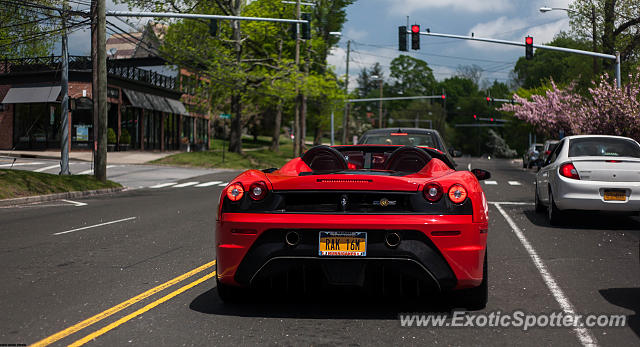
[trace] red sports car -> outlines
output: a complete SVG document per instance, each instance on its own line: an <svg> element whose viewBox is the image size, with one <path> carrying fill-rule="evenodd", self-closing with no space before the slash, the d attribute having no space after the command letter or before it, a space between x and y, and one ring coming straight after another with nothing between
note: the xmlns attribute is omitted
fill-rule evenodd
<svg viewBox="0 0 640 347"><path fill-rule="evenodd" d="M468 309L484 308L487 301L487 282L486 245L488 226L488 206L479 180L489 178L490 174L485 170L455 171L447 155L433 148L401 146L356 145L352 146L319 146L309 149L303 156L290 161L280 169L248 170L237 177L222 191L216 225L217 285L219 296L225 301L236 299L245 288L274 288L279 291L302 292L330 286L341 286L371 288L378 293L422 296L426 293L454 291Z"/></svg>

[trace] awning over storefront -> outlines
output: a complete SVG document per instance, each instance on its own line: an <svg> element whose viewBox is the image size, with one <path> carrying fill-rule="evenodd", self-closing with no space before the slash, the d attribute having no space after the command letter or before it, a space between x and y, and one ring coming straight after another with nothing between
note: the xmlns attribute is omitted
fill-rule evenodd
<svg viewBox="0 0 640 347"><path fill-rule="evenodd" d="M167 98L166 100L173 111L173 113L183 115L189 115L189 113L186 109L183 103L178 100L171 99Z"/></svg>
<svg viewBox="0 0 640 347"><path fill-rule="evenodd" d="M124 92L133 106L135 107L169 113L184 115L189 115L184 105L180 101L146 93L127 89L123 89Z"/></svg>
<svg viewBox="0 0 640 347"><path fill-rule="evenodd" d="M14 87L9 90L2 102L4 104L34 103L41 103L56 102L61 90L61 86L25 86L21 87Z"/></svg>

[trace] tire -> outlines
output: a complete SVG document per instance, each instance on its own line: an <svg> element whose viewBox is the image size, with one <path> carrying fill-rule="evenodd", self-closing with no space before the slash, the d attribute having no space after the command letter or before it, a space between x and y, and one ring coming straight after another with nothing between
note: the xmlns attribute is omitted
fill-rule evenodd
<svg viewBox="0 0 640 347"><path fill-rule="evenodd" d="M528 167L527 166L524 159L523 158L523 163L522 167L524 168Z"/></svg>
<svg viewBox="0 0 640 347"><path fill-rule="evenodd" d="M485 249L485 254L483 268L483 279L480 285L476 287L462 290L456 292L457 303L463 307L469 310L480 310L485 308L487 304L488 300L488 275L487 252Z"/></svg>
<svg viewBox="0 0 640 347"><path fill-rule="evenodd" d="M554 202L553 195L551 189L549 189L549 205L547 210L549 223L553 226L557 226L561 225L563 221L563 217L562 213L557 207Z"/></svg>
<svg viewBox="0 0 640 347"><path fill-rule="evenodd" d="M546 208L541 202L539 198L537 187L537 185L536 183L535 190L535 212L537 213L541 213L545 212Z"/></svg>
<svg viewBox="0 0 640 347"><path fill-rule="evenodd" d="M230 303L238 302L241 296L240 294L243 290L243 288L236 287L227 285L220 282L216 275L216 284L218 295L223 302Z"/></svg>

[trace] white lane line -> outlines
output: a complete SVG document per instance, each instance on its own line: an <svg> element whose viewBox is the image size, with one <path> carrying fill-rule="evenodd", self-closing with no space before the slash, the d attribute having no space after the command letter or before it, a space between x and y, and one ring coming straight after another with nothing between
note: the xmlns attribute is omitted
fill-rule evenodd
<svg viewBox="0 0 640 347"><path fill-rule="evenodd" d="M487 185L496 185L498 184L497 181L485 181L483 182Z"/></svg>
<svg viewBox="0 0 640 347"><path fill-rule="evenodd" d="M514 186L519 186L522 184L518 181L508 181L508 184Z"/></svg>
<svg viewBox="0 0 640 347"><path fill-rule="evenodd" d="M131 217L127 218L114 221L102 223L90 226L78 228L66 231L51 234L55 236L69 233L82 230L103 226L112 224L131 220L138 218L136 217Z"/></svg>
<svg viewBox="0 0 640 347"><path fill-rule="evenodd" d="M212 182L208 182L196 185L195 187L207 187L220 184L223 181L210 181Z"/></svg>
<svg viewBox="0 0 640 347"><path fill-rule="evenodd" d="M78 173L75 175L82 175L91 174L95 171L93 169L89 169ZM116 165L107 165L106 167L107 169L116 167Z"/></svg>
<svg viewBox="0 0 640 347"><path fill-rule="evenodd" d="M488 202L489 204L500 205L534 205L534 203L532 202Z"/></svg>
<svg viewBox="0 0 640 347"><path fill-rule="evenodd" d="M41 172L56 168L60 167L60 164L55 164L57 165L54 165L43 167L32 171L35 172Z"/></svg>
<svg viewBox="0 0 640 347"><path fill-rule="evenodd" d="M23 163L5 164L0 164L0 167L4 167L21 166L25 166L38 165L47 164L43 162L26 162L28 163Z"/></svg>
<svg viewBox="0 0 640 347"><path fill-rule="evenodd" d="M158 184L156 185L148 187L151 188L156 189L158 188L162 188L170 186L177 184L177 182L169 182L167 183Z"/></svg>
<svg viewBox="0 0 640 347"><path fill-rule="evenodd" d="M198 184L200 182L194 181L190 182L188 182L172 186L174 187L172 188L179 188L186 187Z"/></svg>
<svg viewBox="0 0 640 347"><path fill-rule="evenodd" d="M576 312L574 307L557 283L549 271L546 266L533 247L526 238L521 230L504 210L499 203L494 203L494 205L503 216L530 256L534 264L537 268L548 288L566 315L576 316ZM583 327L577 326L572 328L583 346L597 346L597 341L590 331Z"/></svg>
<svg viewBox="0 0 640 347"><path fill-rule="evenodd" d="M469 163L468 166L468 171L471 171L471 163Z"/></svg>
<svg viewBox="0 0 640 347"><path fill-rule="evenodd" d="M220 183L219 186L224 187L225 187L230 183L226 182L222 182L224 183Z"/></svg>
<svg viewBox="0 0 640 347"><path fill-rule="evenodd" d="M69 203L79 207L89 205L86 203L79 202L63 199L61 200L61 201Z"/></svg>

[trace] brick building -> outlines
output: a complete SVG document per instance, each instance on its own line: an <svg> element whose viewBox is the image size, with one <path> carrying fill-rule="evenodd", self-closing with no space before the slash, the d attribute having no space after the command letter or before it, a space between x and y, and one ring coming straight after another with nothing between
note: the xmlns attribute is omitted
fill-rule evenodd
<svg viewBox="0 0 640 347"><path fill-rule="evenodd" d="M207 82L182 69L166 65L165 61L150 53L148 49L140 53L130 41L123 42L121 37L112 37L109 49L112 57L107 61L108 81L108 127L116 134L116 149L158 150L199 149L208 148L210 133L208 107L198 104L197 100L206 100L207 96L195 95L194 84ZM60 89L61 57L46 57L0 61L0 149L42 150L60 148L61 124ZM71 56L69 66L69 92L70 140L72 149L92 149L94 141L94 127L91 76L92 63L89 57ZM147 24L147 28L138 37L156 37L158 26Z"/></svg>

